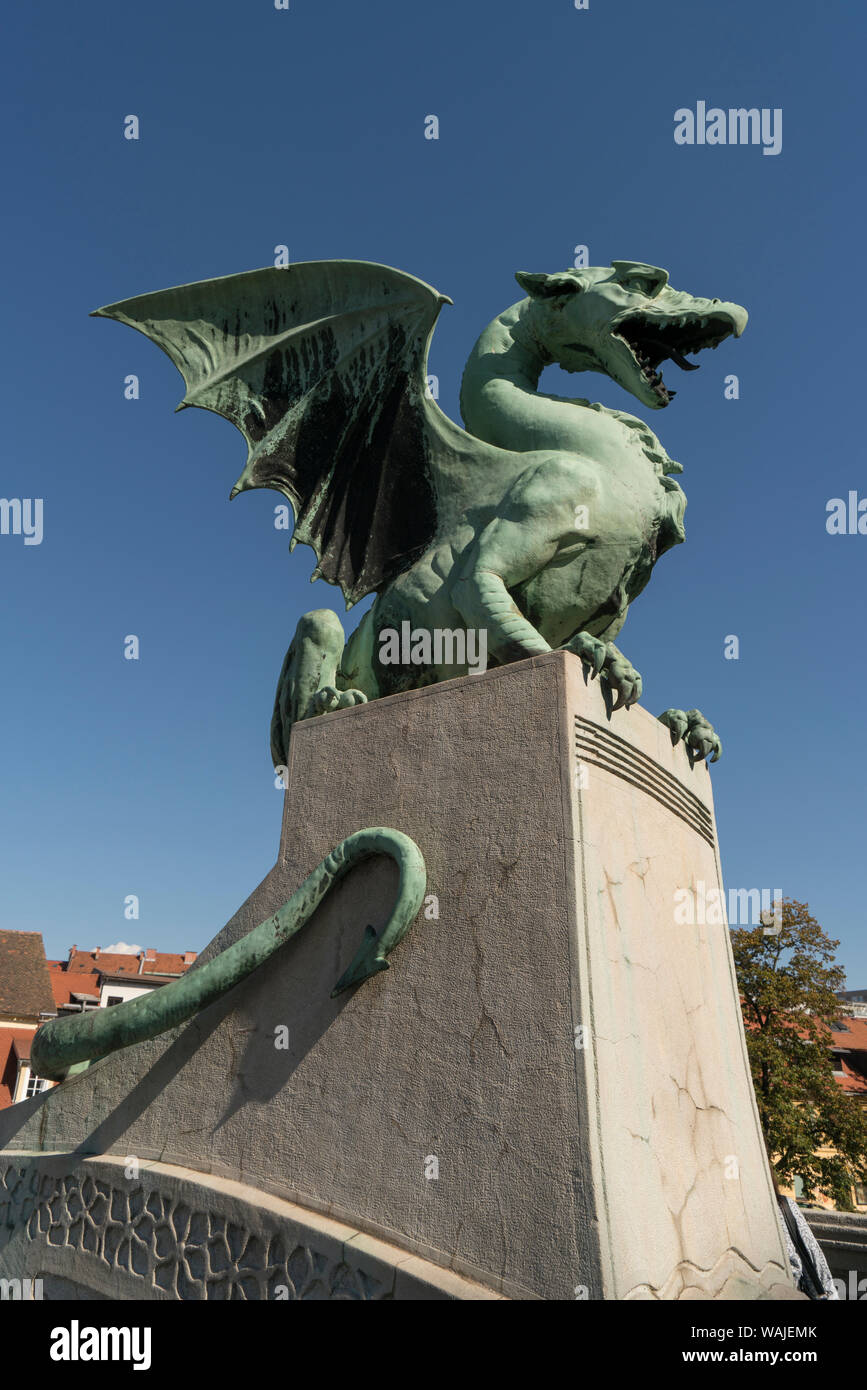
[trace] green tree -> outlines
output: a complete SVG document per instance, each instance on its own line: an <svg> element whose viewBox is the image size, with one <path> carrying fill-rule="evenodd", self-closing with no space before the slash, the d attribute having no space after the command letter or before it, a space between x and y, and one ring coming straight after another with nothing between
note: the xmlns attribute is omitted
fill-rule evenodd
<svg viewBox="0 0 867 1390"><path fill-rule="evenodd" d="M747 1045L764 1138L779 1180L788 1185L798 1175L804 1182L804 1197L813 1201L820 1190L842 1210L852 1209L852 1182L867 1180L867 1111L842 1090L832 1075L831 1024L841 1016L842 1006L834 993L845 986L845 970L834 960L839 941L829 938L804 904L788 898L782 904L782 927L776 934L763 927L730 931L745 1021ZM830 1156L818 1157L818 1149L834 1149Z"/></svg>

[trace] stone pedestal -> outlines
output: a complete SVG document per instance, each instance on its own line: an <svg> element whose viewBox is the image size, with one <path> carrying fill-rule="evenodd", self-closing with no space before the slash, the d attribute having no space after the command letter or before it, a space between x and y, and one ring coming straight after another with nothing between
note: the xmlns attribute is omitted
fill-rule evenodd
<svg viewBox="0 0 867 1390"><path fill-rule="evenodd" d="M656 1299L787 1297L791 1287L748 1071L727 928L677 923L678 890L721 887L709 773L644 709L609 713L597 682L588 684L576 657L554 653L478 676L388 698L295 726L278 863L201 958L221 950L275 910L339 840L364 826L389 825L415 838L427 861L429 903L382 973L348 996L328 997L368 924L383 925L393 898L397 871L384 860L354 869L295 941L233 993L172 1034L106 1058L51 1092L0 1114L0 1170L17 1176L0 1245L0 1271L38 1273L50 1246L52 1277L95 1289L117 1267L136 1297L272 1297L293 1259L325 1259L322 1226L331 1222L332 1292L296 1296ZM139 1205L116 1218L130 1239L91 1250L52 1233L51 1198L69 1228L60 1193L84 1182L82 1155L135 1156L148 1178L114 1178ZM163 1204L183 1182L220 1221L220 1185L230 1184L236 1209L268 1205L269 1232L257 1262L226 1265L222 1235L200 1220L193 1266ZM377 1293L334 1294L344 1271L376 1282ZM158 1227L184 1276L158 1275ZM233 1216L238 1243L254 1218Z"/></svg>

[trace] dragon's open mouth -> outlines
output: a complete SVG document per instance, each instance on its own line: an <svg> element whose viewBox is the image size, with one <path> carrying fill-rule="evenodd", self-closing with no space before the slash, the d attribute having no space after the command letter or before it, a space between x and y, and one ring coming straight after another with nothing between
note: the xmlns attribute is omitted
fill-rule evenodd
<svg viewBox="0 0 867 1390"><path fill-rule="evenodd" d="M666 405L677 393L665 386L659 366L669 357L683 370L696 370L700 364L687 361L684 354L697 352L705 348L715 348L736 330L729 315L701 315L686 313L669 316L635 314L622 318L612 331L614 337L621 339L630 351L643 380L656 394L661 404Z"/></svg>

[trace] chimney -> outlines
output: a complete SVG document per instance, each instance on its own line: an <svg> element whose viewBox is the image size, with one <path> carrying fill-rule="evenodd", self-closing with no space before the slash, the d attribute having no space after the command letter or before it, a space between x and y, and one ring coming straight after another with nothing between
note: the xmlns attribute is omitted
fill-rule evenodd
<svg viewBox="0 0 867 1390"><path fill-rule="evenodd" d="M182 959L185 967L190 965L197 959L197 952L188 951L183 953Z"/></svg>
<svg viewBox="0 0 867 1390"><path fill-rule="evenodd" d="M139 963L137 972L140 976L143 970L145 955L145 951L139 951L138 956Z"/></svg>

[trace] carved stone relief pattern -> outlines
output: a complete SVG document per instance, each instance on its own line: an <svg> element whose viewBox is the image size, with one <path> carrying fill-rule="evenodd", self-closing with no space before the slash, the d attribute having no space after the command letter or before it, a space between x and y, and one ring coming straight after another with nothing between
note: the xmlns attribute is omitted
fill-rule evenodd
<svg viewBox="0 0 867 1390"><path fill-rule="evenodd" d="M215 1211L196 1210L175 1191L162 1192L133 1181L123 1188L88 1174L53 1174L33 1164L8 1166L0 1176L0 1253L15 1232L32 1243L91 1257L104 1271L120 1273L142 1281L142 1298L150 1288L183 1300L221 1299L226 1300L380 1300L392 1298L391 1287L339 1259L300 1242L275 1220L271 1232L255 1233Z"/></svg>

